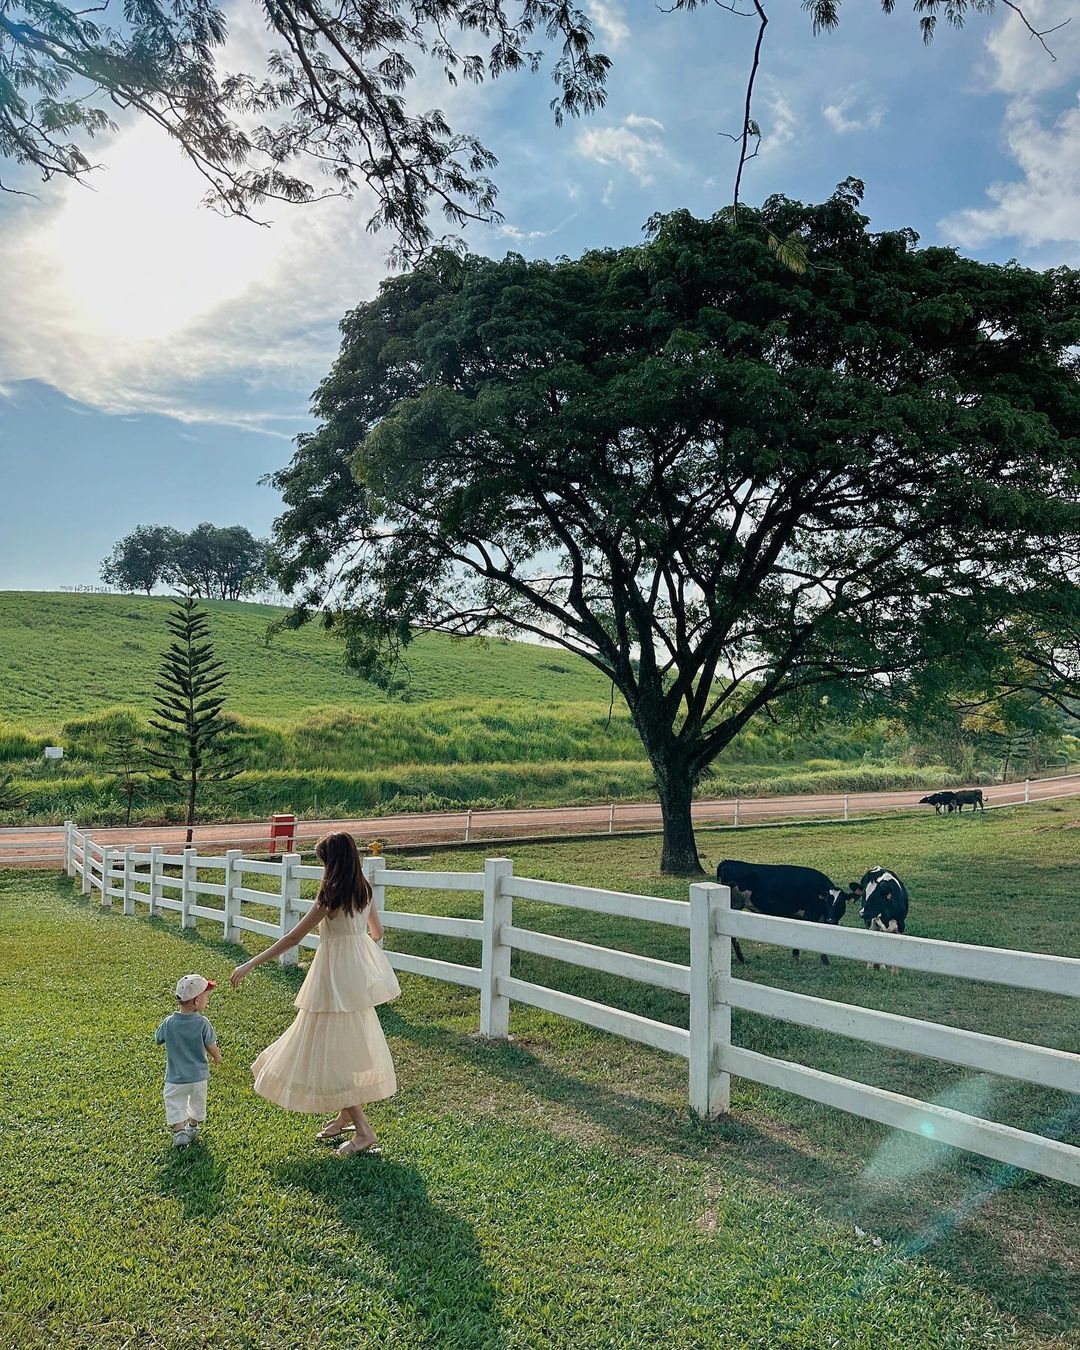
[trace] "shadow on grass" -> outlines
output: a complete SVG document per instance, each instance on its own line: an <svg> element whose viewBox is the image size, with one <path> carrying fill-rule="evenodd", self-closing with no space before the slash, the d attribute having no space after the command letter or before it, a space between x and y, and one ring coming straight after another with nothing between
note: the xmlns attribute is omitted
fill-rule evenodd
<svg viewBox="0 0 1080 1350"><path fill-rule="evenodd" d="M1065 1334L1075 1330L1080 1291L1077 1269L1065 1256L1055 1217L1075 1220L1075 1197L1070 1188L978 1159L965 1157L902 1135L901 1145L920 1159L926 1175L910 1174L903 1184L874 1178L859 1166L866 1156L865 1140L853 1143L850 1167L812 1149L813 1119L791 1139L759 1127L744 1115L708 1123L658 1101L565 1073L520 1042L493 1042L433 1025L414 1024L395 1008L383 1008L380 1015L386 1033L429 1049L439 1058L457 1057L478 1071L513 1084L535 1098L543 1098L618 1137L621 1147L719 1163L725 1176L763 1185L800 1199L832 1221L878 1234L898 1249L898 1259L923 1259L984 1297L1023 1326L1040 1333ZM976 1221L982 1211L996 1230L1010 1237L1000 1239ZM1037 1251L1040 1225L1043 1237L1057 1252Z"/></svg>
<svg viewBox="0 0 1080 1350"><path fill-rule="evenodd" d="M178 1199L186 1219L211 1219L222 1210L227 1167L224 1163L216 1160L206 1143L200 1140L184 1148L169 1148L168 1156L156 1176L159 1193Z"/></svg>
<svg viewBox="0 0 1080 1350"><path fill-rule="evenodd" d="M429 1199L425 1179L414 1167L382 1158L359 1156L345 1161L331 1157L291 1162L275 1170L276 1178L281 1184L305 1189L336 1212L342 1224L355 1233L360 1254L375 1253L376 1259L367 1269L371 1278L385 1278L388 1295L414 1318L424 1344L474 1350L496 1350L508 1344L498 1322L497 1297L472 1226ZM309 1260L337 1281L357 1279L357 1264L317 1250L310 1252Z"/></svg>
<svg viewBox="0 0 1080 1350"><path fill-rule="evenodd" d="M1080 1292L1076 1266L1062 1256L1076 1223L1075 1196L1068 1188L1023 1175L1002 1177L998 1168L979 1159L939 1154L925 1159L925 1171L903 1184L865 1174L873 1136L861 1121L851 1121L845 1146L827 1120L821 1124L813 1108L791 1126L779 1116L762 1129L741 1108L738 1117L704 1124L681 1108L563 1071L529 1049L526 1041L492 1042L433 1023L416 1023L390 1005L379 1010L384 1032L431 1052L432 1060L455 1060L566 1110L571 1130L574 1116L618 1138L620 1148L682 1156L721 1167L726 1175L795 1196L834 1222L860 1227L887 1239L904 1256L926 1260L981 1295L1022 1326L1034 1332L1067 1335L1075 1329ZM402 1289L417 1288L422 1316L442 1311L427 1250L408 1250L415 1214L400 1226ZM484 1279L482 1292L469 1295L478 1308L459 1327L481 1325L477 1346L499 1345L490 1315L490 1287ZM179 930L167 920L154 920L171 934L236 961L244 949L194 930ZM261 968L261 976L294 994L304 972L269 964ZM444 1226L443 1247L454 1248L453 1229L464 1225L436 1210L435 1227ZM362 1190L343 1199L348 1212L367 1222ZM755 1092L750 1105L760 1111L771 1094ZM458 1241L464 1250L476 1250L467 1228ZM337 1160L300 1167L337 1169ZM387 1174L403 1170L385 1162L380 1165ZM338 1186L332 1170L323 1184ZM389 1240L384 1259L393 1266ZM469 1283L467 1270L454 1278Z"/></svg>

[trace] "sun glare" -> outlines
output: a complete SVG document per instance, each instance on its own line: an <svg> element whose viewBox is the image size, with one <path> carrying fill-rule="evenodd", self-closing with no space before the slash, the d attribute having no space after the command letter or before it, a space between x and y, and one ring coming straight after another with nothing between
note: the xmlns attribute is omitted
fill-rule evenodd
<svg viewBox="0 0 1080 1350"><path fill-rule="evenodd" d="M170 337L244 292L273 266L275 249L271 231L244 221L225 219L201 204L205 181L158 129L144 124L122 132L103 155L103 171L94 176L92 189L73 190L40 240L73 320L83 329L118 338L150 340Z"/></svg>

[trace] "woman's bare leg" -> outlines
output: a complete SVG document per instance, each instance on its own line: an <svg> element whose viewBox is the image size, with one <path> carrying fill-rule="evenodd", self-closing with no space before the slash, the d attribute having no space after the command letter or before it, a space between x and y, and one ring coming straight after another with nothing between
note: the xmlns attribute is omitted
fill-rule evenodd
<svg viewBox="0 0 1080 1350"><path fill-rule="evenodd" d="M360 1105L343 1109L355 1126L355 1133L352 1140L340 1146L336 1151L338 1155L344 1157L373 1148L376 1143L376 1136Z"/></svg>

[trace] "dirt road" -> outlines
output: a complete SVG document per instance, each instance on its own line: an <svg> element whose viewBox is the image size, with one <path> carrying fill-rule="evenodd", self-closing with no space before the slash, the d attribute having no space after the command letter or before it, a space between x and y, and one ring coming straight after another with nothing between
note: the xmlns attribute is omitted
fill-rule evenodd
<svg viewBox="0 0 1080 1350"><path fill-rule="evenodd" d="M555 807L394 815L367 819L303 820L296 824L296 846L309 848L320 835L332 830L347 830L362 840L401 845L517 837L659 829L662 820L658 803L624 803L615 805ZM932 808L918 805L922 790L748 798L695 802L693 812L696 824L744 824L793 819L855 818L872 812L915 809L928 814ZM0 830L0 866L57 859L62 847L63 827ZM1080 795L1080 773L1021 783L983 787L990 808L1031 800L1038 801ZM237 847L267 849L270 835L267 821L196 826L194 843L203 853ZM184 828L172 826L93 829L93 838L112 847L184 844Z"/></svg>

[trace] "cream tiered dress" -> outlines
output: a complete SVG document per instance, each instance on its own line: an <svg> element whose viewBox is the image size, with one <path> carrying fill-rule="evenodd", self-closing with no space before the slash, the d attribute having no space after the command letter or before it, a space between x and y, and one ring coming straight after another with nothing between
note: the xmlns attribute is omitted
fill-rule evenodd
<svg viewBox="0 0 1080 1350"><path fill-rule="evenodd" d="M396 1071L374 1007L398 997L401 988L387 958L368 933L366 910L351 914L341 911L319 922L319 946L295 1000L297 1015L288 1029L259 1055L252 1065L255 1091L285 1109L300 1112L323 1112L389 1098L396 1090Z"/></svg>

